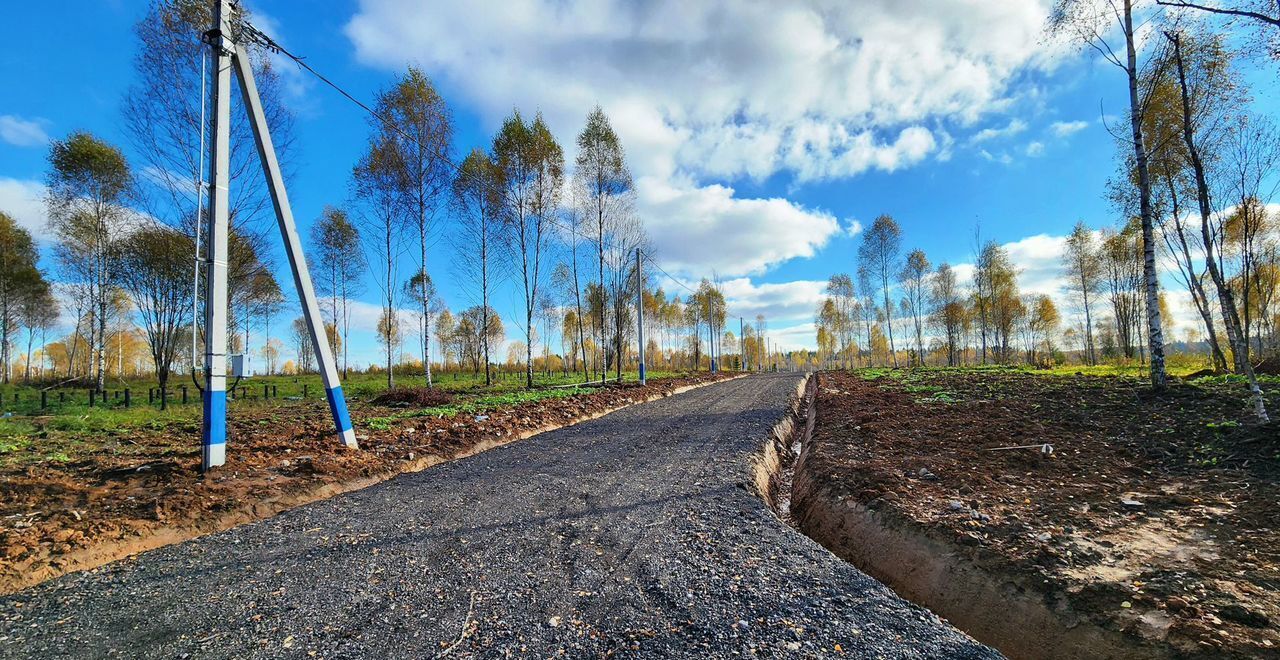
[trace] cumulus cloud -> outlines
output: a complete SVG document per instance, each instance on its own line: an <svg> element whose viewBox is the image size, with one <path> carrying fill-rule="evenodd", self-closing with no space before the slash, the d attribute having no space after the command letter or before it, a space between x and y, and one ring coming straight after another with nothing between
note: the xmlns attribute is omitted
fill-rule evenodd
<svg viewBox="0 0 1280 660"><path fill-rule="evenodd" d="M740 199L727 184L741 178L761 180L781 174L800 182L841 179L871 170L894 171L950 154L953 130L966 129L987 115L1007 110L1015 96L1010 84L1018 71L1050 62L1040 41L1047 0L966 0L941 4L918 0L870 0L855 7L827 0L798 3L702 1L635 3L618 0L494 0L426 6L416 0L363 0L345 29L361 62L393 72L417 63L449 85L492 126L513 107L539 110L569 150L586 113L598 103L609 115L624 144L638 183L638 210L667 258L733 274L756 273L782 260L812 255L839 227L834 217L779 199ZM730 244L716 255L696 253L726 241ZM692 209L714 214L710 219L685 214ZM768 240L752 233L771 228Z"/></svg>
<svg viewBox="0 0 1280 660"><path fill-rule="evenodd" d="M644 218L658 258L669 267L695 275L713 272L728 276L764 272L770 265L795 258L812 256L841 230L838 220L827 212L809 209L782 198L756 199L736 198L732 188L717 184L699 187L648 177L637 181L640 214Z"/></svg>
<svg viewBox="0 0 1280 660"><path fill-rule="evenodd" d="M727 305L732 312L749 320L762 313L769 321L792 322L802 319L811 319L823 296L826 281L800 280L777 283L754 283L750 278L736 278L722 282Z"/></svg>
<svg viewBox="0 0 1280 660"><path fill-rule="evenodd" d="M1043 143L1038 141L1033 141L1027 145L1025 152L1027 156L1036 157L1043 155L1045 147Z"/></svg>
<svg viewBox="0 0 1280 660"><path fill-rule="evenodd" d="M779 5L773 3L665 2L639 5L623 2L579 2L457 3L428 10L413 0L365 0L346 28L361 61L393 69L415 60L448 77L496 118L513 105L541 107L555 127L572 130L592 104L599 102L612 114L620 104L641 103L651 108L660 122L689 139L673 157L683 169L761 177L785 168L804 178L840 177L871 168L892 169L915 161L934 148L935 140L920 122L942 116L969 123L1007 101L1009 77L1019 68L1041 57L1040 33L1046 11L1042 2L972 0L940 6L929 3L880 1L859 4L857 12L826 2ZM643 127L622 121L619 128L629 145Z"/></svg>
<svg viewBox="0 0 1280 660"><path fill-rule="evenodd" d="M46 189L43 183L33 180L24 180L5 177L0 177L0 211L9 214L21 226L29 230L37 241L44 240L47 235L47 215L44 199Z"/></svg>
<svg viewBox="0 0 1280 660"><path fill-rule="evenodd" d="M0 140L12 145L22 147L38 147L47 144L50 138L44 129L45 120L28 120L12 115L0 115Z"/></svg>
<svg viewBox="0 0 1280 660"><path fill-rule="evenodd" d="M1080 120L1075 121L1059 121L1053 122L1050 126L1050 132L1054 135L1061 138L1067 137L1088 127L1088 122Z"/></svg>
<svg viewBox="0 0 1280 660"><path fill-rule="evenodd" d="M971 138L971 142L977 144L993 140L1015 136L1025 131L1028 128L1026 122L1018 118L1010 119L1008 124L1002 127L995 127L983 129L978 132Z"/></svg>

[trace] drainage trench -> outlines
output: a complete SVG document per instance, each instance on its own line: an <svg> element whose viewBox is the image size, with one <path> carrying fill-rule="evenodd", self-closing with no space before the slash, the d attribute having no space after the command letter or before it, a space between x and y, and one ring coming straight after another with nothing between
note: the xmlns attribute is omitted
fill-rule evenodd
<svg viewBox="0 0 1280 660"><path fill-rule="evenodd" d="M816 417L816 396L820 384L818 375L809 375L799 384L788 415L780 421L756 458L754 467L757 490L780 519L895 591L900 597L929 609L978 640L1015 659L1136 658L1171 658L1169 647L1149 645L1113 629L1103 627L1075 613L1064 599L1052 601L1017 576L979 565L976 549L964 548L888 508L871 508L845 495L836 494L805 466Z"/></svg>

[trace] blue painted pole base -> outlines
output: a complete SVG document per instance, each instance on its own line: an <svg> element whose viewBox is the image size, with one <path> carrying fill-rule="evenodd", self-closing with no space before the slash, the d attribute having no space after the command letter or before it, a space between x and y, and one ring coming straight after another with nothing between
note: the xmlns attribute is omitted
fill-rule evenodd
<svg viewBox="0 0 1280 660"><path fill-rule="evenodd" d="M340 441L348 448L357 449L358 445L345 401L341 386L337 386L326 390L326 396Z"/></svg>

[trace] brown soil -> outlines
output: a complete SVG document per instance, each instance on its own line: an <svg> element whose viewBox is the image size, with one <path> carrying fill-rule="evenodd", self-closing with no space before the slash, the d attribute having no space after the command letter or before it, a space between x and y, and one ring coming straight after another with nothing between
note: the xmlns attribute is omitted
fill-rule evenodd
<svg viewBox="0 0 1280 660"><path fill-rule="evenodd" d="M910 589L930 584L971 584L970 602L942 603L965 616L983 605L994 605L977 628L997 619L1003 632L1022 637L1023 644L1005 644L989 635L987 640L1023 657L1280 657L1280 424L1257 425L1241 384L1176 384L1159 396L1130 378L1041 376L1011 370L894 372L873 382L851 373L822 373L817 390L816 425L797 468L793 513L801 527L822 527L829 545L857 546L865 561L897 561L886 582L900 581ZM1049 456L1036 449L990 449L1049 443L1054 449ZM1267 388L1270 409L1280 410L1280 390ZM1033 600L1037 614L1012 604L1018 597ZM1035 615L1059 630L1036 630ZM943 575L924 575L943 566Z"/></svg>
<svg viewBox="0 0 1280 660"><path fill-rule="evenodd" d="M89 461L0 468L0 593L8 593L72 571L89 569L140 552L271 516L293 506L361 488L405 472L414 471L638 403L725 378L724 373L603 388L586 394L528 402L482 414L403 419L386 431L369 430L364 421L406 409L371 405L352 405L361 451L344 450L333 438L326 404L312 400L283 408L241 413L229 420L227 464L205 476L200 473L199 423L186 428L170 428L114 439ZM131 445L127 455L117 455L109 449L122 442Z"/></svg>

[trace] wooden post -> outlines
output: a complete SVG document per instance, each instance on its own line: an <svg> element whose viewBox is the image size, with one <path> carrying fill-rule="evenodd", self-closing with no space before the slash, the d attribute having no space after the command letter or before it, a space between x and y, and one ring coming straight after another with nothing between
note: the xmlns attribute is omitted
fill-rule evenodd
<svg viewBox="0 0 1280 660"><path fill-rule="evenodd" d="M181 392L181 402L185 405L188 401L188 395L187 386L184 384L180 386Z"/></svg>
<svg viewBox="0 0 1280 660"><path fill-rule="evenodd" d="M47 406L47 390L41 390L41 409L44 410Z"/></svg>
<svg viewBox="0 0 1280 660"><path fill-rule="evenodd" d="M89 407L94 407L95 403L95 390L91 388L88 392L89 396Z"/></svg>
<svg viewBox="0 0 1280 660"><path fill-rule="evenodd" d="M124 393L124 404L126 408L130 407L131 399L131 391L129 388L125 388Z"/></svg>

